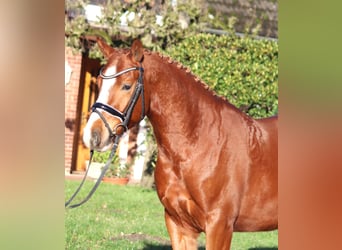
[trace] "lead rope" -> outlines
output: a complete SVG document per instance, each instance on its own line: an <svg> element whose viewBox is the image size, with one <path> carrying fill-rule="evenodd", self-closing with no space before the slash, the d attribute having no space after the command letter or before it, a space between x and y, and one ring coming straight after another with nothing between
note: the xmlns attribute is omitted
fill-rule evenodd
<svg viewBox="0 0 342 250"><path fill-rule="evenodd" d="M90 166L94 152L92 149L90 152L90 158L87 169L83 178L82 181L77 189L67 202L66 201L65 206L66 208L69 204L74 198L78 193L83 185L86 179Z"/></svg>
<svg viewBox="0 0 342 250"><path fill-rule="evenodd" d="M114 142L114 144L108 159L105 165L102 170L100 175L97 180L97 181L87 196L80 202L76 204L70 205L69 204L74 198L82 187L87 175L89 169L93 154L93 151L91 151L91 155L87 170L83 179L80 185L76 191L72 196L65 204L65 208L74 208L79 206L83 204L87 201L89 200L100 184L102 179L103 178L113 159L118 146L118 142L119 142L121 136L116 136Z"/></svg>

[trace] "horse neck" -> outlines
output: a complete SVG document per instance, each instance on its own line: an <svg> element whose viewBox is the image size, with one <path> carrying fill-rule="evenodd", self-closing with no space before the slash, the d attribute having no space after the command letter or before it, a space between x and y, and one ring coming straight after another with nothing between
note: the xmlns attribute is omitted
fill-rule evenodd
<svg viewBox="0 0 342 250"><path fill-rule="evenodd" d="M146 61L146 65L150 65L150 67L146 67L145 71L147 75L146 90L149 94L150 103L148 116L152 124L158 144L169 144L170 140L178 140L182 143L187 143L191 144L191 140L196 140L202 128L203 121L209 122L215 119L215 112L218 112L224 106L232 109L232 113L237 112L236 108L231 105L219 97L215 96L212 92L208 91L204 85L196 80L194 75L190 74L187 70L181 68L179 64L173 62L168 59L164 59L159 56L155 55L150 57L145 57Z"/></svg>

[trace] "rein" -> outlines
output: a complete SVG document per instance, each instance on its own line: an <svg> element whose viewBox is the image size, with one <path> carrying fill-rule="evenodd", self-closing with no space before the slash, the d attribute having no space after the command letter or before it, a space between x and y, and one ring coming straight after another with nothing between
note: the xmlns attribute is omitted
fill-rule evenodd
<svg viewBox="0 0 342 250"><path fill-rule="evenodd" d="M65 204L65 208L75 208L83 204L87 201L89 200L100 184L102 179L103 178L113 159L118 146L118 143L120 139L120 136L119 136L115 138L115 141L112 149L108 159L106 163L101 172L101 173L92 189L90 191L88 195L80 202L75 204L69 205L71 202L76 196L85 182L92 159L93 154L93 150L91 150L91 154L88 166L85 174L80 185L75 192L71 197Z"/></svg>
<svg viewBox="0 0 342 250"><path fill-rule="evenodd" d="M85 181L91 164L94 151L90 149L90 158L88 166L85 174L79 186L75 192L71 197L65 204L65 208L74 208L79 206L89 200L100 184L100 183L111 163L113 159L115 154L121 137L124 132L128 131L128 124L131 118L133 110L135 106L140 95L142 95L142 108L141 119L143 119L145 115L144 109L145 107L143 80L144 69L140 66L140 67L134 67L126 69L115 74L106 76L102 72L101 68L99 76L104 79L110 79L115 78L121 75L134 70L139 70L139 76L137 85L133 94L127 106L127 107L123 113L116 109L106 104L101 103L97 101L92 107L92 111L98 114L101 119L104 123L109 132L110 136L114 143L111 152L107 161L101 172L101 173L92 189L91 189L89 193L81 202L75 204L69 205L76 196L81 189ZM120 119L121 123L115 126L113 132L105 118L98 109L101 109ZM123 133L117 134L116 132L119 127L123 127L124 131Z"/></svg>

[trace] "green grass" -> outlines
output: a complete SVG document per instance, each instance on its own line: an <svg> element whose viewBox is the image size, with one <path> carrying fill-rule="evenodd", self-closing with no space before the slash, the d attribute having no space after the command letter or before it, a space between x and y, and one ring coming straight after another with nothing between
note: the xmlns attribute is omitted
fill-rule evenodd
<svg viewBox="0 0 342 250"><path fill-rule="evenodd" d="M65 210L65 249L89 249L93 250L104 249L132 250L143 249L153 249L157 250L166 249L171 249L169 241L169 237L164 223L163 208L158 199L155 191L131 186L118 186L105 183L101 183L97 191L88 202L77 208ZM277 245L278 233L276 230L271 232L253 233L234 233L231 250L271 250L278 249ZM79 185L80 181L65 181L65 192L66 198L69 198ZM94 182L86 182L83 189L78 197L84 197ZM205 241L204 235L201 235L199 241L200 249L204 249Z"/></svg>

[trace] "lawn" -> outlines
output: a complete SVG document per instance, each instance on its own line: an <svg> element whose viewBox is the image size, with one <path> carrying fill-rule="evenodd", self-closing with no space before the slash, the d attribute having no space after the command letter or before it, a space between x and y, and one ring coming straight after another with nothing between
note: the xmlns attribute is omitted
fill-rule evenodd
<svg viewBox="0 0 342 250"><path fill-rule="evenodd" d="M102 182L98 189L91 199L83 205L77 208L65 210L65 249L89 249L93 250L104 249L133 250L142 249L153 249L157 250L166 249L171 249L169 238L164 222L163 208L158 199L155 191L138 187L128 186L118 186ZM274 250L278 249L278 231L270 231L272 232L252 233L234 233L231 250ZM69 181L65 180L65 192L66 198L69 198L74 191L79 186L80 181ZM94 182L87 181L79 196L83 198ZM204 249L205 241L204 235L201 235L199 242L200 249Z"/></svg>

